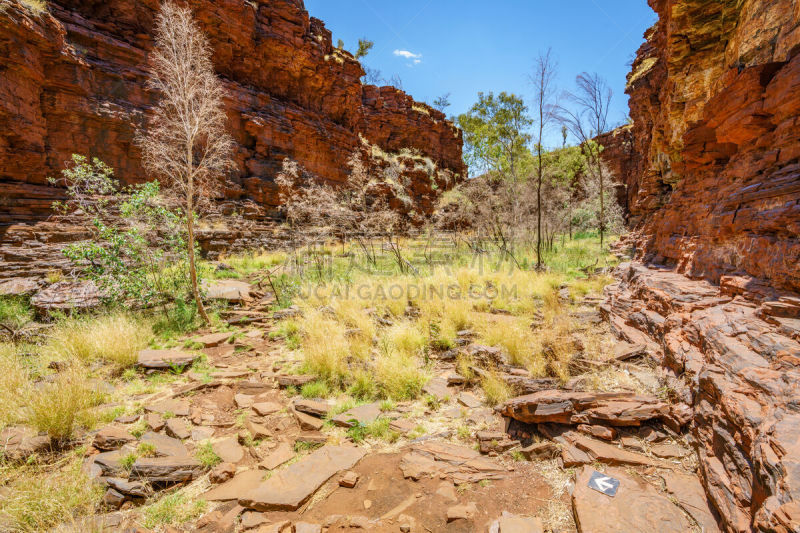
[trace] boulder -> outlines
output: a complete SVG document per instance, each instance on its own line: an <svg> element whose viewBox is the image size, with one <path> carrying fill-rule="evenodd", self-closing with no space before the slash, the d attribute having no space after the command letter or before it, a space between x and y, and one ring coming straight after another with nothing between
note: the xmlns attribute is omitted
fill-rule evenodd
<svg viewBox="0 0 800 533"><path fill-rule="evenodd" d="M251 294L252 289L249 283L232 279L223 279L221 280L202 280L201 287L206 298L213 300L224 300L234 302L248 301L252 299Z"/></svg>

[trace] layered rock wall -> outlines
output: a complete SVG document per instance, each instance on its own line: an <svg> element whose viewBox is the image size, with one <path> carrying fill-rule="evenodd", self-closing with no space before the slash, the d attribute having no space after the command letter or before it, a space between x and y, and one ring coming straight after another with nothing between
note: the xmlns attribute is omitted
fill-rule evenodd
<svg viewBox="0 0 800 533"><path fill-rule="evenodd" d="M627 80L633 130L608 139L610 165L617 166L626 186L630 221L640 236L637 243L640 258L676 267L680 272L718 282L725 273L743 273L783 289L800 291L800 70L800 3L793 0L648 0L660 19L647 33ZM615 161L622 152L616 141L625 142L632 147L624 161Z"/></svg>
<svg viewBox="0 0 800 533"><path fill-rule="evenodd" d="M285 157L293 158L312 172L334 183L348 179L347 158L354 149L367 145L388 153L411 149L448 173L412 177L415 203L420 211L429 211L445 178L466 174L461 155L462 135L442 114L394 88L361 85L362 67L349 53L335 48L322 22L309 16L301 0L190 0L188 4L212 43L214 64L227 89L228 126L237 143L235 154L237 169L224 201L252 200L267 216L278 203L273 179ZM156 96L145 88L148 52L153 44L151 34L159 0L49 0L47 12L36 16L17 0L7 0L0 4L0 193L0 244L39 231L31 223L49 218L52 202L61 192L48 186L47 177L57 175L74 152L98 157L114 168L118 179L127 184L147 179L134 138Z"/></svg>

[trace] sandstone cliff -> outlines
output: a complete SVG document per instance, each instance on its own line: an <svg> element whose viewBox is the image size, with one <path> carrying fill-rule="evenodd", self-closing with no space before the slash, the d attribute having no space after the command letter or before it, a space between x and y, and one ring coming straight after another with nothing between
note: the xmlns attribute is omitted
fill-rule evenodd
<svg viewBox="0 0 800 533"><path fill-rule="evenodd" d="M800 3L792 0L728 0L713 2L698 0L648 0L660 19L646 34L647 42L641 47L627 81L633 129L607 137L609 161L627 185L627 201L632 224L637 231L640 257L676 267L680 272L717 281L726 273L740 272L766 281L778 288L800 291L800 84Z"/></svg>
<svg viewBox="0 0 800 533"><path fill-rule="evenodd" d="M278 203L273 178L285 157L293 158L312 172L333 182L347 179L347 156L364 142L388 154L411 148L446 172L416 173L409 167L416 204L421 211L429 211L445 178L464 174L461 133L438 112L394 88L361 85L362 67L350 54L331 45L331 34L319 20L309 17L301 0L190 0L198 22L213 42L215 66L228 89L229 127L238 144L236 151L237 171L225 200L252 200L267 216ZM48 0L48 12L35 16L17 0L0 3L0 195L3 207L0 213L0 243L29 238L38 228L9 225L34 222L49 217L51 203L61 192L47 186L47 177L57 175L73 152L97 156L116 169L116 176L125 184L146 179L133 138L154 98L145 88L148 49L152 47L151 30L159 0Z"/></svg>

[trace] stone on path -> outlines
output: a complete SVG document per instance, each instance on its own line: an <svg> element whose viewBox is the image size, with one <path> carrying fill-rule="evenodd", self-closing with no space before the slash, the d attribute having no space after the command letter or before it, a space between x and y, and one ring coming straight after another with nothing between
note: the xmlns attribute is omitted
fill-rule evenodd
<svg viewBox="0 0 800 533"><path fill-rule="evenodd" d="M467 392L461 392L456 398L458 402L466 407L471 409L480 407L483 403L474 394Z"/></svg>
<svg viewBox="0 0 800 533"><path fill-rule="evenodd" d="M477 513L477 505L473 502L468 503L470 504L453 506L447 509L447 522L449 523L458 520L472 520Z"/></svg>
<svg viewBox="0 0 800 533"><path fill-rule="evenodd" d="M166 421L166 433L170 436L181 440L188 439L191 435L191 428L185 420L180 418L172 418Z"/></svg>
<svg viewBox="0 0 800 533"><path fill-rule="evenodd" d="M244 458L244 450L235 437L231 437L212 443L212 449L224 462L236 464Z"/></svg>
<svg viewBox="0 0 800 533"><path fill-rule="evenodd" d="M236 474L236 464L223 462L211 470L209 474L209 481L214 484L221 484L231 479Z"/></svg>
<svg viewBox="0 0 800 533"><path fill-rule="evenodd" d="M145 415L145 422L153 431L157 432L163 429L165 425L165 420L159 413L152 412Z"/></svg>
<svg viewBox="0 0 800 533"><path fill-rule="evenodd" d="M146 405L145 410L149 412L157 413L162 415L169 414L176 416L189 416L190 412L190 405L188 401L182 400L164 400L154 404Z"/></svg>
<svg viewBox="0 0 800 533"><path fill-rule="evenodd" d="M215 347L220 345L227 341L231 338L232 334L231 332L222 332L218 333L213 333L201 336L193 340L196 342L203 345L203 347L208 348Z"/></svg>
<svg viewBox="0 0 800 533"><path fill-rule="evenodd" d="M209 299L224 300L236 302L250 300L251 298L250 292L251 288L250 284L241 281L230 279L225 279L221 280L203 280L201 284L204 295Z"/></svg>
<svg viewBox="0 0 800 533"><path fill-rule="evenodd" d="M445 401L451 397L451 391L447 385L447 379L442 377L437 377L432 379L423 387L422 391L426 394L434 397L440 401Z"/></svg>
<svg viewBox="0 0 800 533"><path fill-rule="evenodd" d="M293 409L293 413L301 429L307 431L318 431L322 428L324 424L324 420L321 419Z"/></svg>
<svg viewBox="0 0 800 533"><path fill-rule="evenodd" d="M211 439L215 432L214 428L208 427L196 427L192 429L191 435L191 439L196 442L199 442Z"/></svg>
<svg viewBox="0 0 800 533"><path fill-rule="evenodd" d="M654 533L685 533L692 530L690 524L680 509L671 503L669 499L645 481L628 475L624 470L616 468L607 468L605 474L619 480L620 484L616 496L610 497L589 487L588 484L594 470L585 466L578 474L572 497L573 510L579 533Z"/></svg>
<svg viewBox="0 0 800 533"><path fill-rule="evenodd" d="M247 493L258 487L264 479L265 473L257 469L245 470L237 474L231 479L217 486L204 494L203 499L210 501L229 501L238 500L242 495Z"/></svg>
<svg viewBox="0 0 800 533"><path fill-rule="evenodd" d="M290 445L285 442L281 442L259 465L259 467L269 470L274 469L288 461L294 457L295 453Z"/></svg>
<svg viewBox="0 0 800 533"><path fill-rule="evenodd" d="M362 425L366 425L375 421L381 414L380 403L371 403L355 407L336 416L332 420L335 425L342 427L352 427L354 424L353 420Z"/></svg>
<svg viewBox="0 0 800 533"><path fill-rule="evenodd" d="M414 421L407 419L397 419L391 421L389 427L393 430L398 432L404 434L410 433L416 429L417 425Z"/></svg>
<svg viewBox="0 0 800 533"><path fill-rule="evenodd" d="M150 444L154 446L156 455L161 457L178 456L188 456L188 450L180 440L168 436L153 432L147 432L141 437L140 442Z"/></svg>
<svg viewBox="0 0 800 533"><path fill-rule="evenodd" d="M503 467L487 458L483 457L479 452L471 448L440 441L423 441L412 446L410 451L401 459L400 468L406 478L417 480L423 477L448 477L458 484L485 480L500 479L506 476L506 471Z"/></svg>
<svg viewBox="0 0 800 533"><path fill-rule="evenodd" d="M93 444L96 449L105 451L117 449L128 443L132 442L136 440L126 429L119 427L109 426L100 430L95 436Z"/></svg>
<svg viewBox="0 0 800 533"><path fill-rule="evenodd" d="M178 367L183 367L192 363L199 357L196 354L174 349L165 349L157 350L151 349L141 350L138 354L138 364L144 368L155 369L168 369Z"/></svg>
<svg viewBox="0 0 800 533"><path fill-rule="evenodd" d="M239 497L239 503L245 507L261 511L282 510L292 511L297 509L315 493L318 488L339 471L352 468L366 453L359 448L340 446L324 446L298 462L283 470L277 471L257 488Z"/></svg>
<svg viewBox="0 0 800 533"><path fill-rule="evenodd" d="M303 399L295 402L294 407L295 410L314 416L321 418L324 418L330 412L331 405L324 401Z"/></svg>
<svg viewBox="0 0 800 533"><path fill-rule="evenodd" d="M186 456L169 456L171 457L140 458L135 461L131 470L130 479L145 479L151 482L181 482L190 481L202 473L202 468L198 461L193 458Z"/></svg>
<svg viewBox="0 0 800 533"><path fill-rule="evenodd" d="M320 524L316 524L305 522L298 522L294 524L294 533L322 533L322 527Z"/></svg>
<svg viewBox="0 0 800 533"><path fill-rule="evenodd" d="M644 455L629 451L611 444L593 439L575 433L571 433L565 436L570 443L590 456L593 460L612 465L631 465L654 466L669 468L675 466L664 461L652 459Z"/></svg>
<svg viewBox="0 0 800 533"><path fill-rule="evenodd" d="M278 412L282 410L283 406L281 404L274 402L258 402L251 405L252 408L255 413L260 416L267 416Z"/></svg>
<svg viewBox="0 0 800 533"><path fill-rule="evenodd" d="M280 388L284 388L292 386L297 388L301 387L306 384L316 380L315 376L309 375L281 375L277 377L277 381Z"/></svg>
<svg viewBox="0 0 800 533"><path fill-rule="evenodd" d="M346 488L354 488L358 482L359 476L356 472L352 471L346 471L339 480L339 485Z"/></svg>
<svg viewBox="0 0 800 533"><path fill-rule="evenodd" d="M544 533L543 525L540 519L536 517L527 517L515 515L504 511L501 516L489 526L489 533Z"/></svg>
<svg viewBox="0 0 800 533"><path fill-rule="evenodd" d="M458 499L455 487L452 482L443 481L436 490L436 494L440 496L446 500L452 502L456 502Z"/></svg>

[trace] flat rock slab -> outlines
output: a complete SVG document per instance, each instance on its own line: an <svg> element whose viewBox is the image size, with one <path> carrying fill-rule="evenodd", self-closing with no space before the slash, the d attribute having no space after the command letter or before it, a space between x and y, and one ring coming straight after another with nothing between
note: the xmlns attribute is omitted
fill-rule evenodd
<svg viewBox="0 0 800 533"><path fill-rule="evenodd" d="M99 450L107 451L117 449L128 443L135 441L135 437L129 433L126 429L119 427L109 426L102 429L94 436L93 446Z"/></svg>
<svg viewBox="0 0 800 533"><path fill-rule="evenodd" d="M141 437L140 442L150 444L154 446L156 455L162 457L177 456L175 457L188 456L188 451L184 444L179 440L165 435L153 432L147 432Z"/></svg>
<svg viewBox="0 0 800 533"><path fill-rule="evenodd" d="M661 494L652 486L643 480L631 477L622 469L608 468L604 474L621 481L615 497L610 497L589 487L589 481L594 471L591 467L584 467L578 475L572 498L573 509L579 533L654 533L685 533L692 530L690 524L679 508L672 504L668 498Z"/></svg>
<svg viewBox="0 0 800 533"><path fill-rule="evenodd" d="M265 457L263 461L259 465L259 467L269 470L274 469L292 459L296 455L292 448L288 443L283 442L278 445L278 447Z"/></svg>
<svg viewBox="0 0 800 533"><path fill-rule="evenodd" d="M210 501L230 501L237 500L243 495L257 488L263 481L265 476L264 472L257 469L243 471L237 474L230 480L217 486L204 494L203 499Z"/></svg>
<svg viewBox="0 0 800 533"><path fill-rule="evenodd" d="M236 464L244 458L244 450L235 437L231 437L212 443L212 450L221 458L223 462Z"/></svg>
<svg viewBox="0 0 800 533"><path fill-rule="evenodd" d="M166 431L169 436L182 440L187 439L191 436L191 427L184 419L178 418L171 418L166 421Z"/></svg>
<svg viewBox="0 0 800 533"><path fill-rule="evenodd" d="M195 354L175 349L157 350L147 349L139 352L138 357L138 364L144 368L157 369L167 369L186 366L194 362L199 357Z"/></svg>
<svg viewBox="0 0 800 533"><path fill-rule="evenodd" d="M444 401L451 397L451 391L448 387L448 382L446 378L442 377L438 377L430 380L422 389L424 393L434 397L440 401Z"/></svg>
<svg viewBox="0 0 800 533"><path fill-rule="evenodd" d="M253 403L251 407L256 414L260 416L267 416L278 412L282 410L283 406L281 404L274 402L259 402L257 403Z"/></svg>
<svg viewBox="0 0 800 533"><path fill-rule="evenodd" d="M295 402L294 405L295 410L321 418L323 418L327 415L331 408L330 404L324 401L304 399Z"/></svg>
<svg viewBox="0 0 800 533"><path fill-rule="evenodd" d="M206 348L216 347L230 339L233 333L227 332L221 332L219 333L213 333L201 336L195 339L194 338L194 342L201 344Z"/></svg>
<svg viewBox="0 0 800 533"><path fill-rule="evenodd" d="M403 473L404 477L417 480L423 477L445 476L451 478L456 484L503 478L506 474L506 470L500 465L483 456L474 449L449 443L437 441L425 441L413 445L410 452L401 459L400 468Z"/></svg>
<svg viewBox="0 0 800 533"><path fill-rule="evenodd" d="M176 416L189 416L190 412L190 403L185 400L162 400L164 401L157 402L153 404L145 405L145 411L161 414L170 413Z"/></svg>
<svg viewBox="0 0 800 533"><path fill-rule="evenodd" d="M201 284L205 296L210 299L233 301L243 301L252 299L250 293L252 289L250 284L241 281L227 279L229 280L204 280Z"/></svg>
<svg viewBox="0 0 800 533"><path fill-rule="evenodd" d="M493 522L489 527L489 533L544 533L544 528L541 520L537 517L529 517L514 515L504 510L501 517Z"/></svg>
<svg viewBox="0 0 800 533"><path fill-rule="evenodd" d="M342 427L353 427L354 421L362 425L367 425L375 421L381 414L380 403L371 403L355 407L336 416L331 421L336 425Z"/></svg>
<svg viewBox="0 0 800 533"><path fill-rule="evenodd" d="M24 459L36 452L43 451L50 448L50 438L45 435L40 435L30 428L23 426L17 427L7 427L0 431L0 455L13 461Z"/></svg>
<svg viewBox="0 0 800 533"><path fill-rule="evenodd" d="M281 375L276 377L277 381L280 388L284 388L292 386L295 387L301 387L306 384L314 381L317 379L311 375Z"/></svg>
<svg viewBox="0 0 800 533"><path fill-rule="evenodd" d="M306 501L327 481L338 472L352 468L365 454L363 450L354 447L336 446L324 446L300 461L283 470L275 472L271 477L255 489L240 497L239 502L244 507L262 511L295 511Z"/></svg>
<svg viewBox="0 0 800 533"><path fill-rule="evenodd" d="M202 474L202 467L196 459L186 456L170 456L172 457L140 458L135 461L131 470L130 479L143 479L153 482L182 482L189 481Z"/></svg>
<svg viewBox="0 0 800 533"><path fill-rule="evenodd" d="M631 393L600 393L559 390L546 390L512 399L505 403L501 409L502 415L527 423L596 424L618 426L637 426L648 420L658 419L669 414L669 405L654 396L637 396Z"/></svg>
<svg viewBox="0 0 800 533"><path fill-rule="evenodd" d="M296 410L293 410L293 413L301 429L305 431L317 431L321 430L324 424L324 420Z"/></svg>
<svg viewBox="0 0 800 533"><path fill-rule="evenodd" d="M473 394L468 392L461 392L456 398L459 403L464 406L471 409L481 407L482 403L480 399Z"/></svg>
<svg viewBox="0 0 800 533"><path fill-rule="evenodd" d="M593 460L612 465L630 465L653 466L668 468L674 468L673 464L650 458L642 454L629 451L611 444L580 435L576 433L571 433L564 436L569 443L589 455Z"/></svg>

